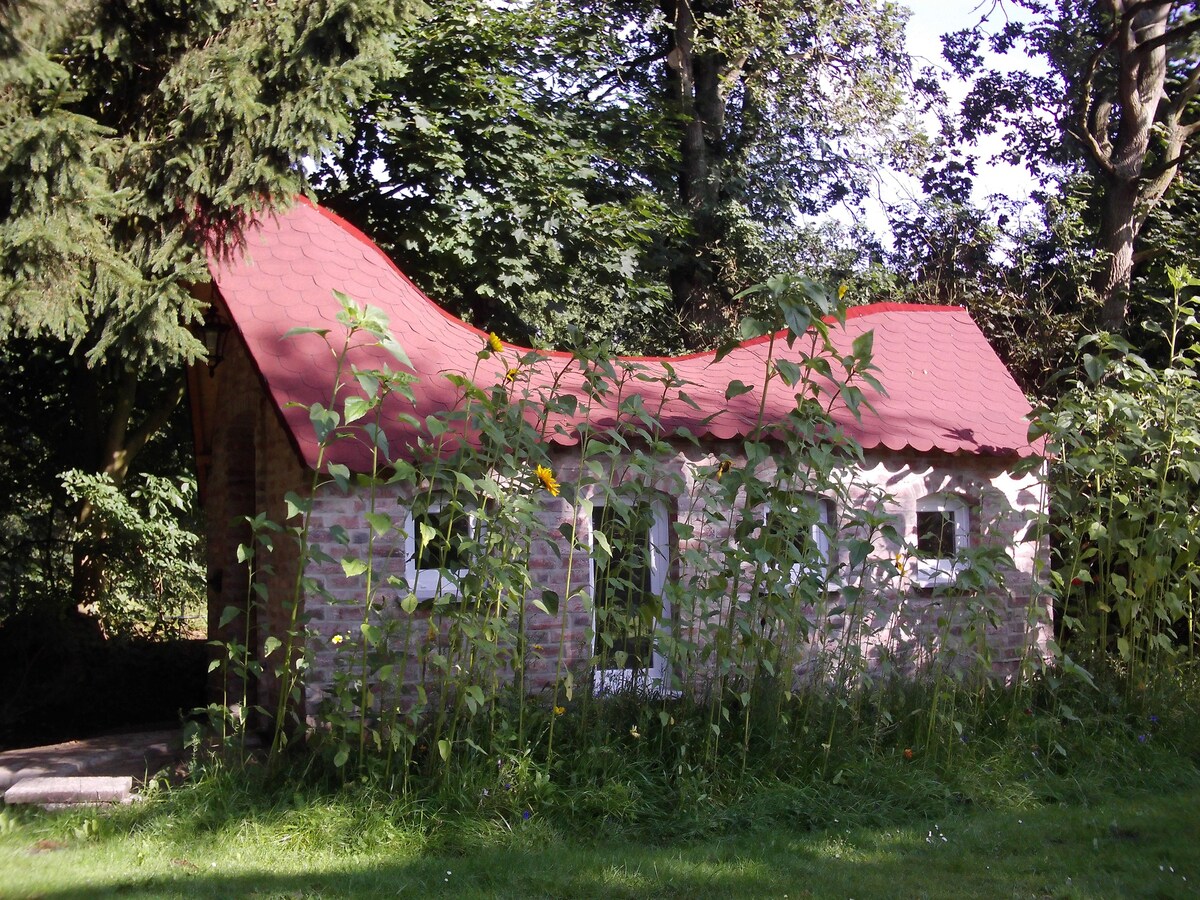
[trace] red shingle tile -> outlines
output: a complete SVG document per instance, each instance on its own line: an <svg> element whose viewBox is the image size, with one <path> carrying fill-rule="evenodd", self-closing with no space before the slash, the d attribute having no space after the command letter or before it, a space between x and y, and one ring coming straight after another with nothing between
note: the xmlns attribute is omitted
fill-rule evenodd
<svg viewBox="0 0 1200 900"><path fill-rule="evenodd" d="M298 326L329 328L331 339L342 340L335 290L383 311L418 376L415 410L395 397L388 412L413 412L422 418L457 401L458 393L443 373L470 373L484 389L503 381L505 370L527 351L507 344L503 354L480 362L475 356L486 343L487 334L448 315L417 289L364 235L333 214L301 200L284 214L267 217L247 236L246 251L228 260L210 259L210 271L275 403L308 463L314 464L318 452L306 411L288 404L328 403L335 363L324 341L312 333L281 341L286 330ZM873 330L875 375L889 392L881 397L863 386L875 412L863 409L861 421L835 399L832 413L839 424L865 447L1022 456L1041 451L1027 442L1029 404L965 309L879 303L851 310L843 327L831 322L831 338L839 353L848 354L856 336ZM662 377L669 362L700 410L673 396L658 411L664 425L719 439L742 437L753 429L759 413L768 341L762 338L739 347L718 362L708 353L668 360L644 359L629 361L642 375ZM581 396L581 412L572 418L553 418L546 439L572 445L585 418L595 428L615 421L617 389L584 413L584 381L575 365L564 354L546 354L528 378L523 373L515 389L538 397L554 383ZM795 391L776 379L770 385L764 411L767 423L780 420L793 407ZM662 384L632 379L621 390L640 392L649 408L657 411ZM394 364L386 353L376 348L354 350L352 361L363 369ZM364 449L344 442L333 449L333 460L361 466L367 461ZM413 429L394 422L388 434L393 450L416 443ZM775 341L776 355L801 362L808 343L800 340L789 350L782 338ZM727 402L724 388L736 379L755 387L752 391Z"/></svg>

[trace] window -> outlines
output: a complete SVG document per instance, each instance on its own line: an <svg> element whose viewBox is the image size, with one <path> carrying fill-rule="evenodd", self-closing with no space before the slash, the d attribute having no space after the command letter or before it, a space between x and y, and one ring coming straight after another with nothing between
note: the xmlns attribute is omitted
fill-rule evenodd
<svg viewBox="0 0 1200 900"><path fill-rule="evenodd" d="M668 569L666 504L661 501L631 503L598 504L593 507L590 532L591 554L591 584L594 613L594 652L598 659L594 685L598 693L610 692L633 685L660 690L666 670L666 659L658 652L656 635L670 615L669 605L663 597Z"/></svg>
<svg viewBox="0 0 1200 900"><path fill-rule="evenodd" d="M959 573L966 569L968 563L958 557L969 547L969 516L965 503L954 497L936 496L918 499L916 514L916 554L914 580L920 587L932 587L953 584Z"/></svg>
<svg viewBox="0 0 1200 900"><path fill-rule="evenodd" d="M460 592L458 581L467 573L467 553L473 545L477 520L475 516L458 505L439 500L429 501L422 497L414 506L409 516L406 546L406 570L409 583L418 599L423 601L446 595L457 596Z"/></svg>
<svg viewBox="0 0 1200 900"><path fill-rule="evenodd" d="M786 585L793 586L811 578L827 583L831 558L830 524L833 520L832 502L824 498L803 494L784 494L764 513L766 568L781 570L786 573Z"/></svg>

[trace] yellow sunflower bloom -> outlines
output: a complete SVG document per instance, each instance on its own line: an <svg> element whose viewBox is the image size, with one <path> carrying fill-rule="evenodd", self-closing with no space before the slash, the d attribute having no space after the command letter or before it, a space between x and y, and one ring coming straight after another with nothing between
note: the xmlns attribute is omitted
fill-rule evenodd
<svg viewBox="0 0 1200 900"><path fill-rule="evenodd" d="M561 706L555 706L553 711L555 716L559 716L564 715L566 711L565 707Z"/></svg>
<svg viewBox="0 0 1200 900"><path fill-rule="evenodd" d="M535 474L547 491L554 497L558 497L560 488L559 483L556 479L552 470L546 466L538 465L535 470Z"/></svg>
<svg viewBox="0 0 1200 900"><path fill-rule="evenodd" d="M728 459L722 460L717 469L716 476L718 482L722 477L730 472L732 468L732 461Z"/></svg>
<svg viewBox="0 0 1200 900"><path fill-rule="evenodd" d="M504 349L500 338L493 332L488 335L487 343L490 350L495 353L500 353Z"/></svg>
<svg viewBox="0 0 1200 900"><path fill-rule="evenodd" d="M513 383L519 374L519 369L516 367L511 367L507 369L504 379L504 383Z"/></svg>

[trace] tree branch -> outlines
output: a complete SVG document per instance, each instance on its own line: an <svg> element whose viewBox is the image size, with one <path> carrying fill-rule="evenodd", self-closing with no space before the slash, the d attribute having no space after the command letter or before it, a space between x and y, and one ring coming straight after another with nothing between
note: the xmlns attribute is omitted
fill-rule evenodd
<svg viewBox="0 0 1200 900"><path fill-rule="evenodd" d="M1106 39L1090 56L1086 69L1079 102L1078 117L1078 135L1089 157L1107 174L1111 176L1116 174L1112 161L1111 152L1103 148L1092 129L1094 80L1104 55L1109 52L1120 36L1120 27L1115 27L1109 33ZM1095 127L1099 133L1106 134L1106 122L1097 122ZM1120 1L1114 0L1114 6Z"/></svg>
<svg viewBox="0 0 1200 900"><path fill-rule="evenodd" d="M1200 30L1200 16L1188 22L1168 30L1159 36L1138 44L1133 52L1139 55L1146 55L1160 48L1185 39Z"/></svg>
<svg viewBox="0 0 1200 900"><path fill-rule="evenodd" d="M154 435L165 426L183 398L185 383L184 375L180 374L170 386L162 401L150 413L127 441L125 447L125 464L126 470L132 461Z"/></svg>

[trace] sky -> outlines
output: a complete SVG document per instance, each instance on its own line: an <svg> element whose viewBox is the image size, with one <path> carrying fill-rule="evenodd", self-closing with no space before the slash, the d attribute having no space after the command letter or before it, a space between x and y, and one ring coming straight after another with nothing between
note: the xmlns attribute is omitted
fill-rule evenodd
<svg viewBox="0 0 1200 900"><path fill-rule="evenodd" d="M948 67L941 55L941 34L976 25L982 16L992 11L992 21L1001 21L1004 14L1014 15L1021 12L1009 4L1001 9L994 0L901 0L912 12L906 32L909 50L917 70L929 65L948 71ZM989 161L1001 149L1002 140L998 138L978 147L978 171L973 196L976 203L985 204L989 195L1001 193L1014 199L1026 199L1035 184L1022 168ZM920 195L918 180L895 173L888 173L880 183L880 195L867 211L867 222L879 235L886 232L886 223L881 204L900 202ZM946 85L952 98L961 98L967 88L960 80ZM1025 59L997 60L1000 66L1025 66ZM930 128L936 128L936 123L931 122Z"/></svg>

